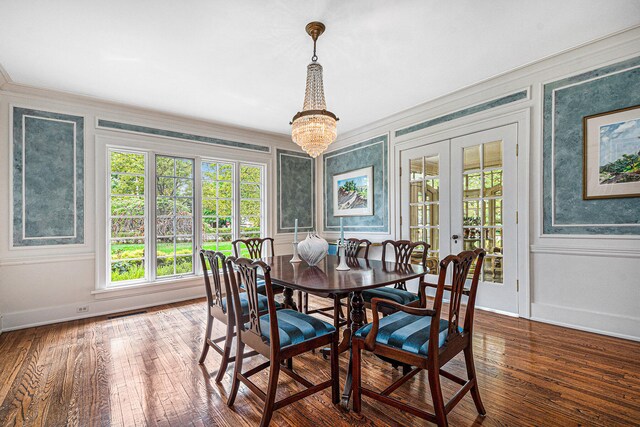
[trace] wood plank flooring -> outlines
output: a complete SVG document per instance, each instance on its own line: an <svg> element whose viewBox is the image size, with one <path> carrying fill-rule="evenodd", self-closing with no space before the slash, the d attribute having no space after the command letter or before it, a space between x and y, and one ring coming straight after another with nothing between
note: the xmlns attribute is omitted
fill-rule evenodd
<svg viewBox="0 0 640 427"><path fill-rule="evenodd" d="M112 320L100 317L4 333L0 337L0 424L8 426L233 426L256 426L260 419L262 403L242 385L234 409L225 406L232 367L221 385L213 381L221 358L212 350L203 368L197 365L205 323L205 301L199 300L156 307L146 313ZM448 415L451 426L574 426L640 425L640 343L633 342L479 311L476 318L475 355L481 393L488 415L484 418L478 417L469 395ZM402 425L423 426L429 423L365 398L362 415L344 412L330 402L330 391L326 390L276 412L272 426L371 426ZM363 363L364 381L370 387L383 388L401 374L376 358L366 356ZM295 361L295 367L304 376L317 383L329 377L329 363L317 353L308 353ZM393 396L420 403L425 409L432 410L426 376L423 371ZM301 387L285 375L281 380L278 399ZM465 376L463 359L455 358L447 367L455 374ZM443 379L445 397L453 394L455 385ZM341 382L346 376L347 356L341 356ZM259 356L249 359L244 366L256 366L264 360ZM266 375L259 373L257 383L266 389ZM218 324L215 336L222 335L223 330Z"/></svg>

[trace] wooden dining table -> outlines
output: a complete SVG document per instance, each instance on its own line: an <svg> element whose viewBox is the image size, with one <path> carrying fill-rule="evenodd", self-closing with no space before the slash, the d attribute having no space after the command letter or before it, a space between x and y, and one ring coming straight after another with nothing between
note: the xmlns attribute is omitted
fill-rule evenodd
<svg viewBox="0 0 640 427"><path fill-rule="evenodd" d="M271 267L270 275L272 283L284 287L284 303L287 308L298 309L292 295L294 290L305 292L322 297L350 297L350 321L344 330L339 347L339 352L350 351L352 335L365 324L364 300L361 293L365 290L381 287L423 277L427 272L421 265L405 264L399 264L377 260L368 260L357 258L348 259L350 270L344 271L335 270L339 263L339 257L332 255L327 255L317 266L310 266L305 262L290 263L291 255L262 258L262 260ZM342 399L342 405L347 410L352 388L351 365L351 354Z"/></svg>

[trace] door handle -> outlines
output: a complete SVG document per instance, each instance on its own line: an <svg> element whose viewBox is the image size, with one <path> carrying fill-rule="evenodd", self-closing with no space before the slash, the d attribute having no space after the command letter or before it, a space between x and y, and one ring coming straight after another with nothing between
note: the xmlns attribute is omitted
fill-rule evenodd
<svg viewBox="0 0 640 427"><path fill-rule="evenodd" d="M458 240L460 237L459 235L455 234L450 237L454 240Z"/></svg>

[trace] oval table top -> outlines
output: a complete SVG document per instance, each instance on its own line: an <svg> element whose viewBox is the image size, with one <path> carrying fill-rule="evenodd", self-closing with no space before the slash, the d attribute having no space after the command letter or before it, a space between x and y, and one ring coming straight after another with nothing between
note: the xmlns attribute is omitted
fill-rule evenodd
<svg viewBox="0 0 640 427"><path fill-rule="evenodd" d="M408 265L389 262L383 262L379 260L349 259L348 264L351 269L346 271L338 271L339 257L332 255L328 255L316 266L311 267L306 262L290 263L291 255L268 257L260 259L271 267L271 277L272 283L321 296L337 295L358 292L368 289L376 288L421 277L426 273L422 266L412 264Z"/></svg>

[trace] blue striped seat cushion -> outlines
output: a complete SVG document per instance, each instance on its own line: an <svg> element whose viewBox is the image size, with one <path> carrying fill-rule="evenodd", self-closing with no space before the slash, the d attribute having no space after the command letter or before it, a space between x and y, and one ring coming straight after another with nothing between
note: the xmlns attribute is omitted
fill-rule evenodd
<svg viewBox="0 0 640 427"><path fill-rule="evenodd" d="M239 295L243 315L248 315L249 311L249 307L246 293L242 291ZM268 299L266 296L259 294L258 297L258 310L261 312L268 310ZM222 300L223 309L226 313L227 307L227 299L225 296ZM282 305L276 301L275 304L276 308L280 308Z"/></svg>
<svg viewBox="0 0 640 427"><path fill-rule="evenodd" d="M403 305L406 305L414 301L419 299L418 295L412 293L401 289L397 289L389 287L380 287L382 288L371 289L363 291L363 298L366 302L370 302L372 298L381 298L388 299Z"/></svg>
<svg viewBox="0 0 640 427"><path fill-rule="evenodd" d="M397 312L380 319L378 333L376 339L377 343L397 348L412 353L422 355L427 355L428 347L428 342L432 317L413 315L402 312ZM448 334L448 328L449 322L445 320L440 320L439 331L439 341L438 346L441 347L444 343ZM356 332L355 336L361 338L365 338L371 329L373 324L368 324L361 328Z"/></svg>
<svg viewBox="0 0 640 427"><path fill-rule="evenodd" d="M277 315L280 343L281 348L300 343L314 338L333 333L335 331L335 327L328 323L309 315L289 309L277 310ZM260 317L260 326L263 337L268 341L270 340L270 315L267 314ZM249 329L249 322L244 326Z"/></svg>

